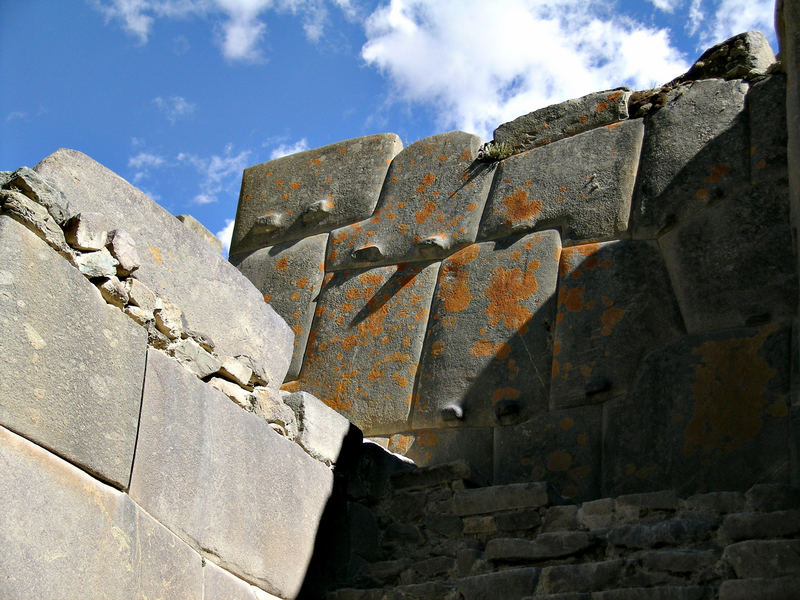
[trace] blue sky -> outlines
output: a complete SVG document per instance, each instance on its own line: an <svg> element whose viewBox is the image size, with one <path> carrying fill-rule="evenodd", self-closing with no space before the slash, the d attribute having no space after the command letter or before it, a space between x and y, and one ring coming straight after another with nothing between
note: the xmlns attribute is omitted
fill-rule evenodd
<svg viewBox="0 0 800 600"><path fill-rule="evenodd" d="M775 48L772 0L87 0L0 0L0 66L7 82L0 100L0 171L33 165L60 146L79 149L135 184L174 214L191 213L214 233L230 234L243 168L281 155L362 135L395 131L406 144L451 129L464 129L489 140L495 126L538 107L622 84L641 89L664 83L685 70L705 48L747 29L761 29Z"/></svg>

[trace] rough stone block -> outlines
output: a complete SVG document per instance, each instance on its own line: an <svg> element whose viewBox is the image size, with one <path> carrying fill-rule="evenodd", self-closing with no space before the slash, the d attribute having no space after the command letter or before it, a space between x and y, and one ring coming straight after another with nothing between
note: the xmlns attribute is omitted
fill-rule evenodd
<svg viewBox="0 0 800 600"><path fill-rule="evenodd" d="M26 196L18 192L9 190L1 190L0 195L0 210L9 217L24 226L67 259L74 255L66 242L63 232L61 228L44 206L38 204Z"/></svg>
<svg viewBox="0 0 800 600"><path fill-rule="evenodd" d="M740 579L729 580L722 583L719 592L719 600L796 600L800 595L800 577L790 577Z"/></svg>
<svg viewBox="0 0 800 600"><path fill-rule="evenodd" d="M324 261L328 234L322 234L258 250L242 258L232 257L232 261L263 295L264 298L289 325L295 335L293 357L286 378L288 380L295 379L299 374L316 306L316 300L323 282L325 266Z"/></svg>
<svg viewBox="0 0 800 600"><path fill-rule="evenodd" d="M625 564L625 560L611 560L600 562L591 562L579 564L550 566L542 569L537 590L538 594L551 594L555 593L592 591L612 587L621 577Z"/></svg>
<svg viewBox="0 0 800 600"><path fill-rule="evenodd" d="M393 474L390 477L393 490L399 490L431 487L435 487L455 481L474 480L476 474L471 464L463 460L453 462L404 470Z"/></svg>
<svg viewBox="0 0 800 600"><path fill-rule="evenodd" d="M688 71L678 79L683 81L709 79L724 79L743 78L758 75L763 75L775 61L775 56L768 41L761 31L748 31L732 37L706 50Z"/></svg>
<svg viewBox="0 0 800 600"><path fill-rule="evenodd" d="M463 516L492 513L504 510L523 508L536 508L547 505L552 498L552 493L548 485L542 482L530 482L463 490L456 493L453 498L453 511L456 515Z"/></svg>
<svg viewBox="0 0 800 600"><path fill-rule="evenodd" d="M222 253L222 242L210 231L195 218L187 213L182 215L177 215L176 218L180 221L191 231L197 235L211 247L216 254Z"/></svg>
<svg viewBox="0 0 800 600"><path fill-rule="evenodd" d="M107 248L114 258L118 261L117 268L117 274L121 277L126 277L139 268L140 262L135 242L131 236L125 230L117 229L108 233L108 241Z"/></svg>
<svg viewBox="0 0 800 600"><path fill-rule="evenodd" d="M689 333L762 324L768 321L792 316L797 309L797 278L795 273L789 217L789 199L787 186L786 182L743 187L661 238L660 244L682 314Z"/></svg>
<svg viewBox="0 0 800 600"><path fill-rule="evenodd" d="M485 557L489 560L497 562L516 562L548 560L572 555L588 549L595 543L593 536L586 532L553 532L551 533L542 533L532 540L515 538L496 538L489 541L486 546Z"/></svg>
<svg viewBox="0 0 800 600"><path fill-rule="evenodd" d="M552 356L551 333L555 318L555 297L558 274L559 236L554 230L514 239L470 245L442 262L431 308L431 317L420 363L419 381L413 408L412 424L416 428L459 425L488 426L501 422L516 422L546 411L548 407L549 375Z"/></svg>
<svg viewBox="0 0 800 600"><path fill-rule="evenodd" d="M632 548L644 549L668 545L688 544L707 539L711 536L716 525L716 519L696 517L666 520L653 523L638 523L621 526L609 532L607 539L610 545Z"/></svg>
<svg viewBox="0 0 800 600"><path fill-rule="evenodd" d="M599 127L628 119L627 101L631 93L626 87L611 90L601 91L536 110L499 126L494 132L494 144L506 144L514 153L540 146Z"/></svg>
<svg viewBox="0 0 800 600"><path fill-rule="evenodd" d="M552 506L547 508L542 525L542 532L570 530L578 529L578 523L577 516L579 508L574 505L561 505L559 506Z"/></svg>
<svg viewBox="0 0 800 600"><path fill-rule="evenodd" d="M750 540L727 545L723 553L723 559L731 565L739 578L752 578L775 577L787 575L800 576L800 540Z"/></svg>
<svg viewBox="0 0 800 600"><path fill-rule="evenodd" d="M251 585L210 562L205 562L203 569L203 600L280 600L279 598Z"/></svg>
<svg viewBox="0 0 800 600"><path fill-rule="evenodd" d="M256 399L254 393L244 389L232 382L218 377L210 377L207 382L210 386L226 395L237 405L241 408L250 412L255 412ZM191 367L189 370L192 371Z"/></svg>
<svg viewBox="0 0 800 600"><path fill-rule="evenodd" d="M712 513L724 514L738 512L744 510L745 504L745 496L740 492L709 492L711 493L699 494L691 496L682 502L683 509L691 512Z"/></svg>
<svg viewBox="0 0 800 600"><path fill-rule="evenodd" d="M800 534L800 510L790 510L786 511L777 511L765 513L736 513L728 515L724 520L720 532L727 538L734 541L746 539L781 537Z"/></svg>
<svg viewBox="0 0 800 600"><path fill-rule="evenodd" d="M294 598L304 579L315 543L315 536L332 489L332 472L306 455L299 446L279 436L262 420L236 407L223 395L200 381L161 353L149 350L140 429L130 491L132 498L156 518L222 567L271 593L284 598Z"/></svg>
<svg viewBox="0 0 800 600"><path fill-rule="evenodd" d="M3 484L0 488L0 545L6 550L0 554L0 597L17 600L105 598L111 600L132 600L136 598L180 598L203 600L201 556L134 504L128 496L102 483L38 446L0 427L0 463L2 467Z"/></svg>
<svg viewBox="0 0 800 600"><path fill-rule="evenodd" d="M109 278L102 278L95 281L97 288L106 302L115 306L122 310L129 300L126 287L118 278L113 276Z"/></svg>
<svg viewBox="0 0 800 600"><path fill-rule="evenodd" d="M667 274L657 248L653 243L624 240L564 248L561 254L560 273L551 381L551 407L555 409L602 402L629 389L639 361L648 350L676 337L684 330Z"/></svg>
<svg viewBox="0 0 800 600"><path fill-rule="evenodd" d="M641 556L642 565L645 569L673 573L694 573L702 569L707 569L713 567L719 558L719 551L713 550L659 550L647 552Z"/></svg>
<svg viewBox="0 0 800 600"><path fill-rule="evenodd" d="M588 406L541 414L519 425L496 428L494 442L494 481L498 484L547 480L561 495L576 499L586 499L598 497L600 489L600 452L602 440L602 409L598 406Z"/></svg>
<svg viewBox="0 0 800 600"><path fill-rule="evenodd" d="M196 342L190 338L178 340L171 344L168 349L170 353L175 359L196 376L201 379L215 373L220 369L221 365L220 361L214 356L206 351Z"/></svg>
<svg viewBox="0 0 800 600"><path fill-rule="evenodd" d="M6 216L0 216L0 324L4 332L0 339L0 354L3 358L5 377L0 377L0 423L119 487L128 486L136 437L147 342L146 332L115 308L108 306L94 287L73 267L23 226Z"/></svg>
<svg viewBox="0 0 800 600"><path fill-rule="evenodd" d="M627 229L644 130L643 120L637 119L600 128L508 158L499 164L477 239L491 239L511 234L554 227L560 229L565 245L616 238Z"/></svg>
<svg viewBox="0 0 800 600"><path fill-rule="evenodd" d="M710 78L667 91L666 105L648 118L643 144L632 221L633 236L637 238L652 238L662 234L689 215L720 199L749 181L748 134L744 106L748 85L740 80L725 81Z"/></svg>
<svg viewBox="0 0 800 600"><path fill-rule="evenodd" d="M318 301L315 318L299 380L299 389L308 391L345 416L367 435L392 433L406 428L411 405L412 396L438 265L434 264L395 265L362 271L347 271L328 275Z"/></svg>
<svg viewBox="0 0 800 600"><path fill-rule="evenodd" d="M782 482L773 482L771 483L757 483L747 490L745 496L747 509L751 511L771 511L793 509L800 508L800 487Z"/></svg>
<svg viewBox="0 0 800 600"><path fill-rule="evenodd" d="M783 179L787 178L787 144L786 97L786 75L777 73L753 85L748 93L747 100L750 129L750 177L753 184L772 181L777 178Z"/></svg>
<svg viewBox="0 0 800 600"><path fill-rule="evenodd" d="M344 448L346 442L361 444L361 435L357 436L357 440L348 438L354 428L347 419L307 392L298 392L284 397L282 401L294 411L298 426L298 434L296 440L311 456L328 464L336 463Z"/></svg>
<svg viewBox="0 0 800 600"><path fill-rule="evenodd" d="M109 278L116 275L117 272L118 262L105 247L100 250L77 254L75 258L75 262L80 272L88 278Z"/></svg>
<svg viewBox="0 0 800 600"><path fill-rule="evenodd" d="M139 251L142 263L135 276L161 297L169 299L184 310L189 329L202 332L216 341L220 353L231 356L246 355L251 357L270 381L270 385L277 389L284 377L290 361L293 336L288 326L263 300L262 296L243 275L176 219L135 187L90 158L77 151L61 149L46 158L33 169L64 192L74 212L98 212L106 214L110 229L124 229L131 235Z"/></svg>
<svg viewBox="0 0 800 600"><path fill-rule="evenodd" d="M668 586L650 587L634 587L596 592L591 595L591 600L639 600L643 599L652 600L703 600L709 597L710 590L706 587L690 585L685 586L673 585Z"/></svg>
<svg viewBox="0 0 800 600"><path fill-rule="evenodd" d="M324 232L367 218L375 208L390 162L402 148L401 140L394 134L381 134L353 139L280 158L245 169L230 252L233 255Z"/></svg>
<svg viewBox="0 0 800 600"><path fill-rule="evenodd" d="M104 214L97 212L82 212L70 218L66 224L64 230L66 241L74 248L83 251L95 251L99 250L105 246L108 240L108 223Z"/></svg>
<svg viewBox="0 0 800 600"><path fill-rule="evenodd" d="M64 225L67 221L71 214L69 204L64 194L33 170L27 167L21 167L12 173L8 172L2 187L4 189L17 190L35 202L45 207L58 225Z"/></svg>
<svg viewBox="0 0 800 600"><path fill-rule="evenodd" d="M536 589L540 569L528 567L529 568L511 569L500 572L483 574L460 579L455 582L458 592L463 600L484 600L490 598L496 598L500 594L507 598L520 598Z"/></svg>
<svg viewBox="0 0 800 600"><path fill-rule="evenodd" d="M674 511L678 508L679 500L675 490L669 489L650 492L621 495L616 498L615 502L618 507L630 506L651 511Z"/></svg>
<svg viewBox="0 0 800 600"><path fill-rule="evenodd" d="M604 498L593 501L584 502L577 511L577 519L581 526L591 530L596 529L604 529L610 527L614 522L615 514L615 503L613 499L609 498Z"/></svg>
<svg viewBox="0 0 800 600"><path fill-rule="evenodd" d="M474 162L480 142L478 136L456 131L425 138L404 149L392 162L376 209L371 218L336 230L331 233L325 268L331 270L440 259L475 241L479 224L491 181L492 171L489 167Z"/></svg>
<svg viewBox="0 0 800 600"><path fill-rule="evenodd" d="M684 494L716 490L743 490L756 481L788 481L788 412L790 337L789 328L772 325L759 329L738 329L685 337L651 352L642 363L628 398L606 404L603 462L603 495L656 490L669 486Z"/></svg>
<svg viewBox="0 0 800 600"><path fill-rule="evenodd" d="M156 306L156 295L144 284L134 278L130 278L125 281L130 303L141 308L151 314L151 319Z"/></svg>

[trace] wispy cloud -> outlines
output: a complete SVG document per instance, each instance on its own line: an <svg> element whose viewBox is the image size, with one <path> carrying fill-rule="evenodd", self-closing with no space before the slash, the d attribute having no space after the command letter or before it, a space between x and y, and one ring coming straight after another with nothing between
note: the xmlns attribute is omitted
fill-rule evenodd
<svg viewBox="0 0 800 600"><path fill-rule="evenodd" d="M166 165L166 161L164 157L148 152L141 152L128 158L128 166L135 170L133 181L138 182L148 176L151 169L161 168ZM134 146L138 145L139 140L134 137Z"/></svg>
<svg viewBox="0 0 800 600"><path fill-rule="evenodd" d="M198 204L210 204L218 201L218 195L225 191L236 193L232 190L238 185L241 175L249 160L250 151L242 151L237 154L233 154L233 144L227 144L222 155L213 155L209 157L204 157L189 153L179 153L176 158L181 163L191 166L201 175L200 192L194 196L193 201Z"/></svg>
<svg viewBox="0 0 800 600"><path fill-rule="evenodd" d="M271 160L292 154L304 151L309 149L309 145L305 137L292 144L281 144L272 150L268 158Z"/></svg>
<svg viewBox="0 0 800 600"><path fill-rule="evenodd" d="M153 103L158 108L173 125L179 119L192 114L196 109L196 105L188 101L184 98L180 96L173 96L166 98L160 96L153 99Z"/></svg>
<svg viewBox="0 0 800 600"><path fill-rule="evenodd" d="M775 4L774 0L719 0L715 2L709 2L703 3L711 17L708 21L706 29L701 32L700 42L706 45L717 43L739 33L750 30L759 30L766 34L769 39L774 45L775 41L774 28L774 16Z"/></svg>
<svg viewBox="0 0 800 600"><path fill-rule="evenodd" d="M673 12L682 4L683 0L647 0L656 8L664 12L671 13Z"/></svg>
<svg viewBox="0 0 800 600"><path fill-rule="evenodd" d="M28 117L28 113L23 111L13 111L9 113L5 117L6 122L11 122L17 120L26 120Z"/></svg>
<svg viewBox="0 0 800 600"><path fill-rule="evenodd" d="M222 242L223 248L223 255L228 256L230 248L234 226L234 219L225 219L225 225L223 229L215 233L216 237Z"/></svg>

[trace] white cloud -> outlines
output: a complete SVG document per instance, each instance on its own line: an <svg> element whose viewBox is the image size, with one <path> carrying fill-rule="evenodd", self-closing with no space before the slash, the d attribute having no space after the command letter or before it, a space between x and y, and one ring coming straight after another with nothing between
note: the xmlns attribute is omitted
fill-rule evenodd
<svg viewBox="0 0 800 600"><path fill-rule="evenodd" d="M705 15L702 9L702 0L692 0L689 10L688 20L686 26L689 35L694 36L701 26L705 18Z"/></svg>
<svg viewBox="0 0 800 600"><path fill-rule="evenodd" d="M159 97L153 98L153 102L156 106L166 117L173 125L179 119L193 113L196 109L196 105L188 101L184 98L180 96L172 96L168 98Z"/></svg>
<svg viewBox="0 0 800 600"><path fill-rule="evenodd" d="M627 19L610 15L599 0L504 0L503 10L484 0L391 0L371 14L366 23L367 42L362 49L362 56L367 63L383 72L392 81L397 99L435 107L440 126L461 128L487 137L491 130L500 123L540 107L595 91L622 85L646 88L668 81L685 70L688 64L671 42L666 31L647 27Z"/></svg>
<svg viewBox="0 0 800 600"><path fill-rule="evenodd" d="M16 120L26 120L28 116L28 112L18 111L13 111L8 113L6 117L6 122L10 122Z"/></svg>
<svg viewBox="0 0 800 600"><path fill-rule="evenodd" d="M271 160L310 149L306 138L303 138L293 144L281 144L271 151L269 158Z"/></svg>
<svg viewBox="0 0 800 600"><path fill-rule="evenodd" d="M242 151L234 156L232 144L227 144L222 155L213 155L209 157L202 157L194 154L180 153L176 157L179 162L192 166L202 177L200 184L200 191L193 199L196 204L208 204L217 202L219 193L230 191L239 183L242 173L248 162L250 151Z"/></svg>
<svg viewBox="0 0 800 600"><path fill-rule="evenodd" d="M712 45L723 41L736 34L751 30L761 30L773 44L775 43L774 26L774 14L775 4L774 0L720 0L716 4L716 9L708 11L713 14L707 27L701 36L701 41L706 45Z"/></svg>
<svg viewBox="0 0 800 600"><path fill-rule="evenodd" d="M234 226L234 219L225 219L225 224L224 228L215 234L217 238L219 238L223 246L223 255L227 256L230 250Z"/></svg>
<svg viewBox="0 0 800 600"><path fill-rule="evenodd" d="M673 13L677 7L681 5L683 0L648 0L654 7L664 12Z"/></svg>
<svg viewBox="0 0 800 600"><path fill-rule="evenodd" d="M133 182L138 182L148 176L150 169L159 168L166 165L166 160L161 156L143 151L133 156L129 157L128 166L136 170L133 177ZM139 146L143 143L134 137L133 147Z"/></svg>

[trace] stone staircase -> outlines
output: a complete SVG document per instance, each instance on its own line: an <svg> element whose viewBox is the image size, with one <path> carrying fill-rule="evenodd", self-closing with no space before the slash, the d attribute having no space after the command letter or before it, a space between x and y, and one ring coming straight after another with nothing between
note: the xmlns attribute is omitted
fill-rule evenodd
<svg viewBox="0 0 800 600"><path fill-rule="evenodd" d="M353 554L348 586L328 593L328 600L448 600L540 598L550 600L679 600L800 599L800 489L777 484L755 486L746 492L713 492L681 499L671 490L622 496L575 504L561 498L546 482L486 486L467 464L460 462L393 473L383 499L370 506L379 530L377 560L369 562Z"/></svg>

